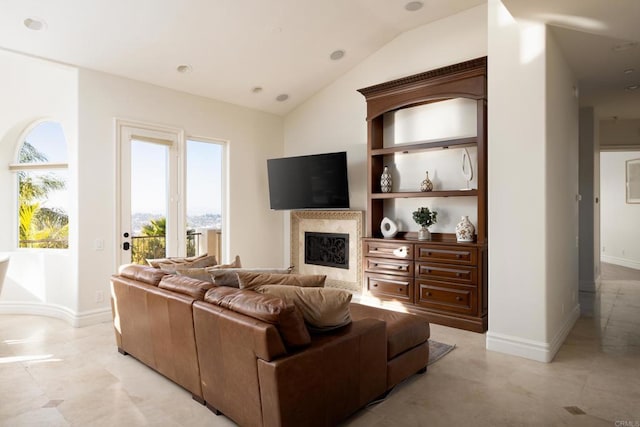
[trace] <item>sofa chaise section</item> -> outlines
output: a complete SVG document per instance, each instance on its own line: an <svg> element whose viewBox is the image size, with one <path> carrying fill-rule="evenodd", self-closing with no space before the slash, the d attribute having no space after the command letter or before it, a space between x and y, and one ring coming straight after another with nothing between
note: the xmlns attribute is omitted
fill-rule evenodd
<svg viewBox="0 0 640 427"><path fill-rule="evenodd" d="M194 302L194 319L204 399L214 412L219 411L239 424L245 426L333 426L385 392L386 384L386 339L384 322L376 319L362 319L331 332L310 336L310 343L302 348L288 348L282 336L282 325L266 322L260 314L252 314L250 309L267 296L246 290L233 290L239 294L245 293L251 300L243 303L242 298L236 298L233 310L208 302L216 289L211 289L203 302Z"/></svg>

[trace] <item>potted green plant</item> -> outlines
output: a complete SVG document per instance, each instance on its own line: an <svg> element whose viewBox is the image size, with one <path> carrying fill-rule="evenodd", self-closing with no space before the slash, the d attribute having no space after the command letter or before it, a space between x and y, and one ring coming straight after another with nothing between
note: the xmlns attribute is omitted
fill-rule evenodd
<svg viewBox="0 0 640 427"><path fill-rule="evenodd" d="M421 226L421 228L418 233L418 240L431 240L431 234L427 227L431 226L437 222L437 211L432 211L427 207L422 207L417 210L413 212L413 218L415 222Z"/></svg>

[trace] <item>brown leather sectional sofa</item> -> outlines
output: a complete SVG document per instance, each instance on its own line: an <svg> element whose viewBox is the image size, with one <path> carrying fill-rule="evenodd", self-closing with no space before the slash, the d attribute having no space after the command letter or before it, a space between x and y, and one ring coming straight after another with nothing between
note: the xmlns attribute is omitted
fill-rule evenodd
<svg viewBox="0 0 640 427"><path fill-rule="evenodd" d="M129 354L191 392L194 399L207 405L216 415L220 412L242 426L332 426L388 391L401 381L417 372L424 372L428 359L429 324L416 316L351 303L352 324L321 334L309 334L302 320L279 298L247 290L223 287L182 276L171 275L150 267L131 265L112 277L112 304L117 347L122 354Z"/></svg>

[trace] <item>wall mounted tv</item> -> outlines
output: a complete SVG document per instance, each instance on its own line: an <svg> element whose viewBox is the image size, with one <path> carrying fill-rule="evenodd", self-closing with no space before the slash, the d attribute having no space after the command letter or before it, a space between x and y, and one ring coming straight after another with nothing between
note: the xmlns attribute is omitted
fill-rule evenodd
<svg viewBox="0 0 640 427"><path fill-rule="evenodd" d="M275 210L315 209L349 209L349 196L346 152L332 153L272 159L267 160L270 207Z"/></svg>

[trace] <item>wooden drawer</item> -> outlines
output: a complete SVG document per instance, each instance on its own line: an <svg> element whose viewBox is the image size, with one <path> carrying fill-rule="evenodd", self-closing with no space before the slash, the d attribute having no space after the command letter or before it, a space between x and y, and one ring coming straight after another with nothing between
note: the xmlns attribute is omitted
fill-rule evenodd
<svg viewBox="0 0 640 427"><path fill-rule="evenodd" d="M414 263L410 260L395 259L375 258L365 258L365 269L370 272L375 272L385 274L389 274L407 276L413 276L414 268L413 269Z"/></svg>
<svg viewBox="0 0 640 427"><path fill-rule="evenodd" d="M399 276L383 275L378 274L376 275L367 273L365 276L366 289L375 296L390 299L397 299L406 302L413 302L413 290L414 282L413 278Z"/></svg>
<svg viewBox="0 0 640 427"><path fill-rule="evenodd" d="M437 280L445 280L463 284L477 284L477 268L464 266L431 263L419 262L415 262L416 275L415 273L416 278L432 279Z"/></svg>
<svg viewBox="0 0 640 427"><path fill-rule="evenodd" d="M413 260L413 245L400 242L388 242L373 240L369 241L364 241L364 255L369 256L402 259Z"/></svg>
<svg viewBox="0 0 640 427"><path fill-rule="evenodd" d="M464 265L477 265L477 249L472 247L444 246L432 246L417 244L415 250L415 257L416 261L430 261Z"/></svg>
<svg viewBox="0 0 640 427"><path fill-rule="evenodd" d="M477 315L477 288L473 286L458 285L430 280L416 280L416 293L415 300L417 305L422 307L470 315Z"/></svg>

